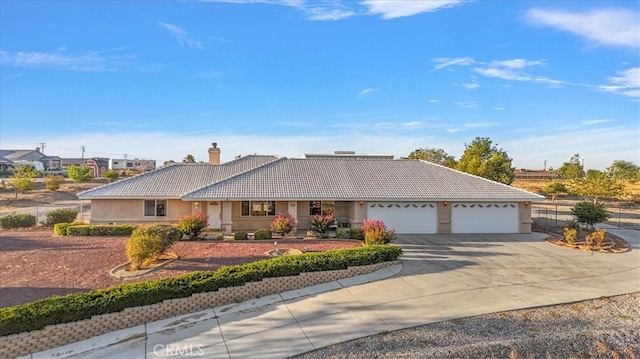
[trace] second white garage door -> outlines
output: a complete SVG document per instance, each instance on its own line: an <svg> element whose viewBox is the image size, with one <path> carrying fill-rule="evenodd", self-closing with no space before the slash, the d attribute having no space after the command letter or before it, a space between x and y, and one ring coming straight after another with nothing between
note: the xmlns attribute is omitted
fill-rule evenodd
<svg viewBox="0 0 640 359"><path fill-rule="evenodd" d="M519 214L517 204L511 203L457 203L452 205L451 221L452 233L519 233Z"/></svg>
<svg viewBox="0 0 640 359"><path fill-rule="evenodd" d="M382 220L388 229L395 229L396 233L401 234L428 234L437 233L437 209L435 203L413 203L391 202L380 202L378 203L369 203L367 210L367 218Z"/></svg>

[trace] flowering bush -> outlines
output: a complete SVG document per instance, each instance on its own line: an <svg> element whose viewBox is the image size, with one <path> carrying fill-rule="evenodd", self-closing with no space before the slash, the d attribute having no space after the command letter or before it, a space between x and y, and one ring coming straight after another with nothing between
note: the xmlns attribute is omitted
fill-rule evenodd
<svg viewBox="0 0 640 359"><path fill-rule="evenodd" d="M271 232L279 234L283 236L287 234L293 230L293 228L297 226L297 222L293 216L287 212L286 214L279 212L272 223L270 228Z"/></svg>
<svg viewBox="0 0 640 359"><path fill-rule="evenodd" d="M201 238L201 234L208 225L208 216L206 216L200 212L196 212L191 214L180 217L178 227L179 230L190 239L192 240Z"/></svg>
<svg viewBox="0 0 640 359"><path fill-rule="evenodd" d="M395 240L395 230L389 230L388 231L382 220L375 220L365 219L362 223L362 228L364 235L365 245L382 244L387 244Z"/></svg>
<svg viewBox="0 0 640 359"><path fill-rule="evenodd" d="M313 216L311 223L311 229L319 234L320 238L328 238L327 233L329 229L334 222L334 217L332 213L326 215L317 214Z"/></svg>

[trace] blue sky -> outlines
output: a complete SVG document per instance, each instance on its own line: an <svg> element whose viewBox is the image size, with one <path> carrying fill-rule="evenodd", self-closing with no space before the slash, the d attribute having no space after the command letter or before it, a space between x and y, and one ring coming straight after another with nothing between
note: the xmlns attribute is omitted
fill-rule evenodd
<svg viewBox="0 0 640 359"><path fill-rule="evenodd" d="M343 150L404 156L419 147L441 148L457 158L475 137L489 137L510 155L516 168L558 167L577 152L585 161L585 167L603 169L618 159L640 163L640 1L369 1L242 0L214 1L1 1L0 8L0 149L34 148L46 142L45 154L79 158L84 145L86 157L139 158L181 161L188 153L205 162L210 142L219 142L223 161L254 153L298 157L304 153Z"/></svg>

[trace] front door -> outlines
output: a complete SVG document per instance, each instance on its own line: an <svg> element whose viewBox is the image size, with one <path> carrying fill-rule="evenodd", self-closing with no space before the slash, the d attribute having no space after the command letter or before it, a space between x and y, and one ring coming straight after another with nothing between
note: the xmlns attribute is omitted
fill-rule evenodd
<svg viewBox="0 0 640 359"><path fill-rule="evenodd" d="M209 225L208 227L212 229L217 229L221 228L221 207L220 202L209 202L208 209L208 219Z"/></svg>

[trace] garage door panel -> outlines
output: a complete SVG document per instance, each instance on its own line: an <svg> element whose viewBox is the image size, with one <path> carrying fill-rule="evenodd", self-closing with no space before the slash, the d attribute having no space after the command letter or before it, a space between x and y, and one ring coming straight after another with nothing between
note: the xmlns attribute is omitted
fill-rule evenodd
<svg viewBox="0 0 640 359"><path fill-rule="evenodd" d="M451 221L452 233L518 233L519 229L519 217L518 206L513 203L497 203L493 204L479 203L457 203L452 206Z"/></svg>
<svg viewBox="0 0 640 359"><path fill-rule="evenodd" d="M381 202L370 204L367 209L367 218L382 220L388 229L395 229L396 233L403 234L437 233L437 209L435 204L431 203L401 203Z"/></svg>

